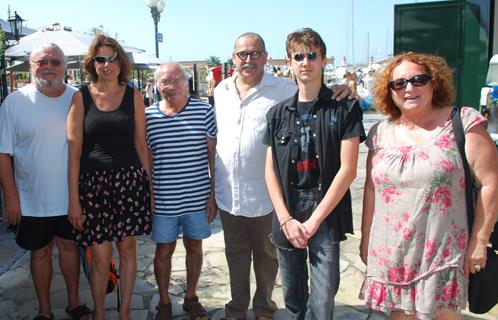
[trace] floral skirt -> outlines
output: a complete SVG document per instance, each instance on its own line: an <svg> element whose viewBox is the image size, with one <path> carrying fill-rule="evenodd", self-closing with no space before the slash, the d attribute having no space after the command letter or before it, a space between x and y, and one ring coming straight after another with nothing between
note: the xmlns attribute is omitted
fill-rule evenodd
<svg viewBox="0 0 498 320"><path fill-rule="evenodd" d="M85 218L82 231L75 231L75 238L78 243L85 246L100 244L106 241L121 241L124 237L150 234L151 230L150 190L147 174L141 166L132 166L121 168L107 168L90 172L85 172L80 175L79 185L80 201Z"/></svg>

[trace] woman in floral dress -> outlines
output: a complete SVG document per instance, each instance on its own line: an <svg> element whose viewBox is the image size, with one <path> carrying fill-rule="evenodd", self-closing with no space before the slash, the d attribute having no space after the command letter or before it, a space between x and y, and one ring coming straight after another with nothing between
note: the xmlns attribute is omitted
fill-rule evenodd
<svg viewBox="0 0 498 320"><path fill-rule="evenodd" d="M474 226L469 236L466 211L463 167L461 158L455 142L451 119L452 110L451 103L454 92L451 70L443 58L411 52L394 57L378 76L374 91L377 110L389 117L371 128L366 143L369 148L367 160L367 175L363 205L362 232L360 255L367 267L367 273L359 295L369 307L391 314L389 319L460 319L460 310L466 308L468 273L479 272L486 265L486 245L497 217L498 179L498 159L496 149L485 127L486 121L477 111L469 107L462 107L461 114L466 140L466 153L472 171L481 188L477 198Z"/></svg>

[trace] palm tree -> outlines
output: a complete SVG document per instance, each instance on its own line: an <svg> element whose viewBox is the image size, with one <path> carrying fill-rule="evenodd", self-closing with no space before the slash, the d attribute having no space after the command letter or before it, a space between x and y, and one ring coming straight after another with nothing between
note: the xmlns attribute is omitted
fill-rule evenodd
<svg viewBox="0 0 498 320"><path fill-rule="evenodd" d="M221 61L219 57L215 56L209 56L207 60L206 60L208 65L211 66L217 66L221 64Z"/></svg>

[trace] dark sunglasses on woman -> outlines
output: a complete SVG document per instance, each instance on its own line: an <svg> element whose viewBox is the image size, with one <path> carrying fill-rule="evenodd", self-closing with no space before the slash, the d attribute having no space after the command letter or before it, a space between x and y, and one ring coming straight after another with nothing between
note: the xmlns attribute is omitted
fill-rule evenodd
<svg viewBox="0 0 498 320"><path fill-rule="evenodd" d="M94 57L94 61L98 63L103 63L107 62L112 63L118 61L118 57L114 55L115 56L96 56Z"/></svg>
<svg viewBox="0 0 498 320"><path fill-rule="evenodd" d="M430 75L424 74L419 74L421 75L416 75L408 79L401 78L399 79L393 80L389 82L389 85L391 89L396 91L397 90L405 89L408 83L410 83L414 86L419 87L421 87L427 84L431 79Z"/></svg>

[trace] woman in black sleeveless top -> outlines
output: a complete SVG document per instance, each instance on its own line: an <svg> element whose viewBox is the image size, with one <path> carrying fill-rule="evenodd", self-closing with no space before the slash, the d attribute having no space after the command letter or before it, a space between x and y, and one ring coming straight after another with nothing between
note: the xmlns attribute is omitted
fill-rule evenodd
<svg viewBox="0 0 498 320"><path fill-rule="evenodd" d="M137 90L127 86L130 70L129 62L122 48L116 40L100 34L94 40L85 59L84 65L91 83L75 94L68 119L69 163L69 219L75 229L76 242L84 246L90 246L94 261L91 272L91 289L95 307L94 319L104 319L104 305L107 283L107 274L112 254L112 242L116 242L119 254L121 293L120 319L129 319L131 297L136 275L136 245L134 236L151 233L151 200L149 180L151 168L145 136L145 122L143 101Z"/></svg>

